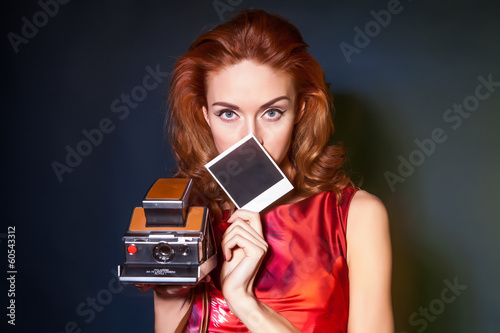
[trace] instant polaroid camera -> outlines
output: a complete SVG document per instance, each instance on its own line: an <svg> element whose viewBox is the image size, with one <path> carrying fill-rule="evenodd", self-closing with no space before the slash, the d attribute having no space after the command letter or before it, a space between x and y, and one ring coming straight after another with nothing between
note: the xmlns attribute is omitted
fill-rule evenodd
<svg viewBox="0 0 500 333"><path fill-rule="evenodd" d="M178 285L194 285L204 278L216 265L216 248L207 207L188 206L188 199L192 184L192 179L174 179L160 178L153 184L143 201L142 207L136 207L133 212L128 230L122 238L126 262L118 267L119 280L123 283Z"/></svg>

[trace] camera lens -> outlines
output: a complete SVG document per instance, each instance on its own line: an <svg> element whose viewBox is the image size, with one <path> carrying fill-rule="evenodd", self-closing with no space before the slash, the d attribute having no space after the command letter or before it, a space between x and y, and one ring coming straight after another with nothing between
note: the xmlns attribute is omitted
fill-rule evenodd
<svg viewBox="0 0 500 333"><path fill-rule="evenodd" d="M174 256L175 253L173 249L169 244L163 242L156 245L153 250L153 256L155 260L161 263L165 263L172 260Z"/></svg>
<svg viewBox="0 0 500 333"><path fill-rule="evenodd" d="M166 244L164 244L160 246L159 249L160 254L164 256L168 256L172 250L170 246Z"/></svg>

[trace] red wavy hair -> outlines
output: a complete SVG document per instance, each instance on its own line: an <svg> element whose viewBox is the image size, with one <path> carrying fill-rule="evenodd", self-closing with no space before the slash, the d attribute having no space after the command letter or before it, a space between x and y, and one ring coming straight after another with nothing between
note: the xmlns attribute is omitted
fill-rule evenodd
<svg viewBox="0 0 500 333"><path fill-rule="evenodd" d="M220 213L219 204L228 199L204 167L206 163L218 155L210 129L203 116L202 106L207 106L206 97L206 78L208 73L215 72L244 60L251 60L261 64L265 64L276 70L282 70L291 75L296 86L298 106L300 110L297 114L290 149L288 153L294 172L292 183L300 195L309 196L327 190L334 191L340 199L340 191L351 182L342 167L345 159L345 150L341 145L332 146L327 143L334 131L332 118L333 100L320 65L307 51L308 46L304 41L298 29L287 20L281 17L269 14L262 10L253 9L243 11L230 20L203 34L194 41L188 52L179 58L172 73L169 94L170 115L168 120L171 144L179 166L175 176L192 178L196 187L193 192L195 196L194 204L209 204L216 214Z"/></svg>

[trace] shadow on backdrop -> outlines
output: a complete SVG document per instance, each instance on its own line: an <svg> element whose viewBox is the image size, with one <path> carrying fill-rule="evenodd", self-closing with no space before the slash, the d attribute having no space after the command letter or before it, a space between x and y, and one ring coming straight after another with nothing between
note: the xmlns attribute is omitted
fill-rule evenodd
<svg viewBox="0 0 500 333"><path fill-rule="evenodd" d="M392 289L395 324L396 332L444 332L443 329L449 332L451 327L455 331L460 331L460 323L452 316L440 316L440 320L430 312L428 316L419 309L428 307L430 301L440 295L441 290L436 290L437 281L443 280L451 272L457 271L439 254L439 248L430 243L425 246L416 242L408 225L408 216L418 216L418 220L424 219L425 215L419 203L418 190L414 188L410 191L405 191L403 183L393 192L388 184L384 174L399 154L404 151L404 145L399 142L409 142L411 139L397 137L390 134L390 128L395 126L397 119L383 120L383 112L378 112L377 107L362 97L346 93L334 94L335 112L334 118L335 132L332 141L342 141L347 150L347 158L346 167L355 183L363 189L378 196L385 204L389 214L393 257L393 274ZM411 177L419 177L417 172ZM400 122L397 126L406 126Z"/></svg>

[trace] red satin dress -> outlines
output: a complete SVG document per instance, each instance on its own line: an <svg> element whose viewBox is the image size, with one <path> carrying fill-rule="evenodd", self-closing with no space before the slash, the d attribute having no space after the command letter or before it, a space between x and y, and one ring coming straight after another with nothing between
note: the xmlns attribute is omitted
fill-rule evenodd
<svg viewBox="0 0 500 333"><path fill-rule="evenodd" d="M348 187L342 191L342 199L339 204L334 192L323 192L295 203L277 206L261 215L265 238L269 245L268 252L255 281L255 294L258 299L287 319L302 332L347 332L349 293L348 268L346 262L346 229L347 215L350 202L358 188ZM213 282L197 285L191 316L187 327L190 333L203 331L214 332L248 332L245 326L229 309L220 290L219 277L220 268L212 271ZM218 241L227 227L227 223L215 222L214 229Z"/></svg>

